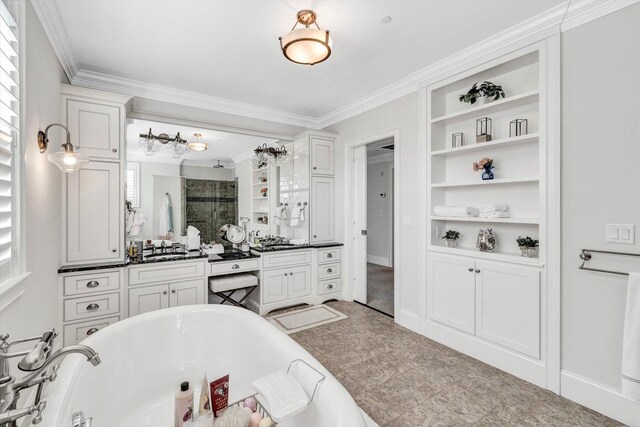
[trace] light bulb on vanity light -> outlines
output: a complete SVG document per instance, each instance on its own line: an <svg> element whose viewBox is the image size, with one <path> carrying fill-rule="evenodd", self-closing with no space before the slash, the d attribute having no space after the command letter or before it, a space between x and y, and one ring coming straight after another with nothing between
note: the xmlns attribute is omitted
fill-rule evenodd
<svg viewBox="0 0 640 427"><path fill-rule="evenodd" d="M47 150L49 141L48 136L49 129L56 126L63 128L66 132L66 143L62 144L63 151L48 154L47 159L58 167L62 171L68 173L74 172L80 169L85 164L89 162L89 158L84 154L78 152L70 142L70 131L62 124L55 123L46 127L44 132L39 130L37 140L40 152L43 153Z"/></svg>

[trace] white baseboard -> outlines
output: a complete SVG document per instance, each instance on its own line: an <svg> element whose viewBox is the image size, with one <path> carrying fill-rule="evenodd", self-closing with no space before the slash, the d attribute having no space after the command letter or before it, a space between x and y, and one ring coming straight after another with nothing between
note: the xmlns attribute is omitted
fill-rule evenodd
<svg viewBox="0 0 640 427"><path fill-rule="evenodd" d="M390 261L388 257L382 257L371 255L367 255L367 262L370 263L387 267L392 267L392 265L390 265Z"/></svg>
<svg viewBox="0 0 640 427"><path fill-rule="evenodd" d="M416 333L420 334L420 323L419 318L417 314L400 309L394 313L394 322Z"/></svg>
<svg viewBox="0 0 640 427"><path fill-rule="evenodd" d="M640 402L632 400L622 395L619 391L609 387L592 381L562 369L561 374L561 395L577 403L590 408L607 416L632 427L640 427Z"/></svg>

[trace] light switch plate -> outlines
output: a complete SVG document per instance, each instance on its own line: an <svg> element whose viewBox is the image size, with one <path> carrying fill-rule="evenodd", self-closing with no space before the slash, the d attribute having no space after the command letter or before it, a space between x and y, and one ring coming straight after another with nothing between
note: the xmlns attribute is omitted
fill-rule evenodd
<svg viewBox="0 0 640 427"><path fill-rule="evenodd" d="M610 243L625 244L635 244L635 224L606 224L606 242Z"/></svg>

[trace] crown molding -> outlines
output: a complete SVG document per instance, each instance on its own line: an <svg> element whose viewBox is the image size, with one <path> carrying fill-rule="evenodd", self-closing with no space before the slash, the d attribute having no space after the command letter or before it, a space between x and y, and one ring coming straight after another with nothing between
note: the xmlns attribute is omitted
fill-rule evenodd
<svg viewBox="0 0 640 427"><path fill-rule="evenodd" d="M155 84L143 82L91 71L80 69L70 82L74 85L120 93L132 96L137 96L160 101L185 105L193 107L262 120L309 128L315 128L317 122L313 117L300 115L211 96Z"/></svg>
<svg viewBox="0 0 640 427"><path fill-rule="evenodd" d="M30 0L72 85L80 86L173 103L256 119L319 130L367 111L412 93L422 87L435 82L486 56L518 43L533 43L560 32L569 30L621 9L640 2L640 0L576 0L566 1L542 13L456 53L347 105L320 117L306 116L173 88L81 69L75 57L54 1L44 0Z"/></svg>
<svg viewBox="0 0 640 427"><path fill-rule="evenodd" d="M562 22L561 27L562 32L572 29L624 8L640 2L640 0L573 0L570 4L565 18Z"/></svg>
<svg viewBox="0 0 640 427"><path fill-rule="evenodd" d="M206 161L202 160L186 160L186 159L181 162L181 166L202 167L214 169L212 165L217 165L218 159L210 159ZM235 168L235 164L226 160L220 160L220 163L225 169L230 170Z"/></svg>
<svg viewBox="0 0 640 427"><path fill-rule="evenodd" d="M79 71L79 65L71 47L70 41L62 23L55 1L45 0L31 0L31 3L45 31L65 73L70 83Z"/></svg>

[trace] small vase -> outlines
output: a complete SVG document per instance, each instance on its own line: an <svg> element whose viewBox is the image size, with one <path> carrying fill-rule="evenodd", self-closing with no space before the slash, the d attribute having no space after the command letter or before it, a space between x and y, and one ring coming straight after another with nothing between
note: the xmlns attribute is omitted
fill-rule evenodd
<svg viewBox="0 0 640 427"><path fill-rule="evenodd" d="M520 246L521 254L522 258L523 257L533 258L537 256L537 247L524 246Z"/></svg>
<svg viewBox="0 0 640 427"><path fill-rule="evenodd" d="M453 248L457 246L457 239L446 239L446 247L451 248Z"/></svg>
<svg viewBox="0 0 640 427"><path fill-rule="evenodd" d="M485 168L483 173L482 174L482 179L485 180L490 180L494 179L494 173L492 172L492 168Z"/></svg>

